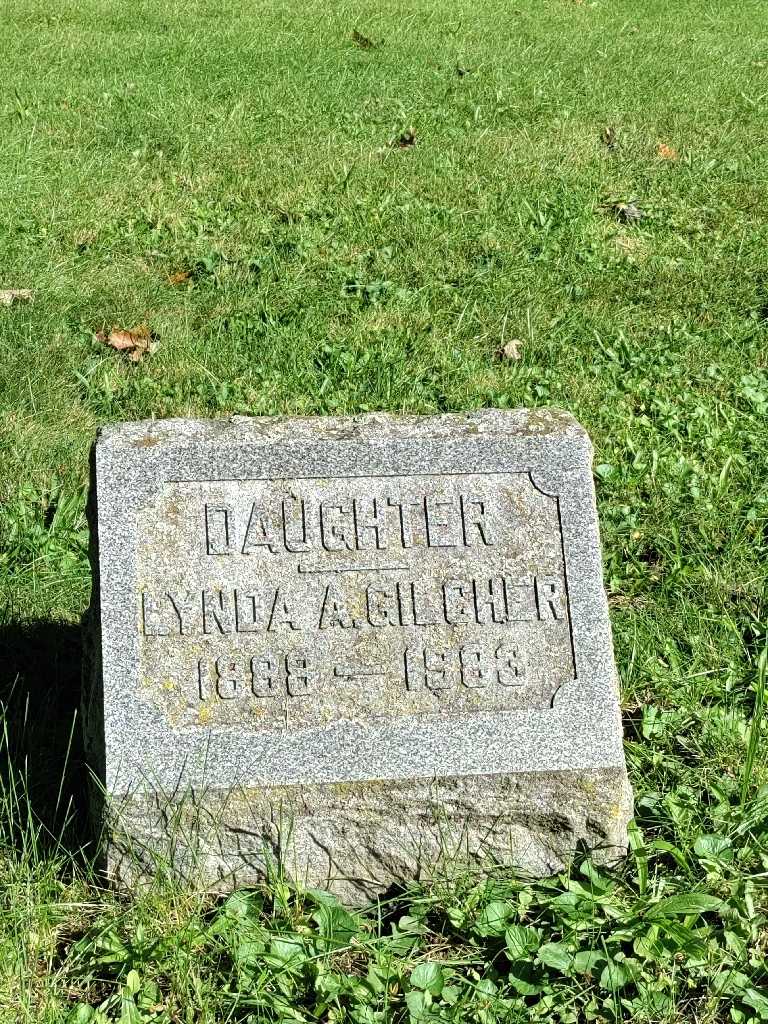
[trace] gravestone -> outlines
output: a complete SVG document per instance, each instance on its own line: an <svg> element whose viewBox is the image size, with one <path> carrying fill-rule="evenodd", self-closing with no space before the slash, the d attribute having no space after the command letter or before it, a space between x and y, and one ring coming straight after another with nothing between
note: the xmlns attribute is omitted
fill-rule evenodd
<svg viewBox="0 0 768 1024"><path fill-rule="evenodd" d="M107 798L111 872L126 879L150 870L158 855L196 882L222 888L253 882L277 868L301 883L332 888L348 900L361 900L454 861L510 865L540 875L558 870L580 842L611 860L624 852L631 797L625 769L609 619L603 581L588 436L563 412L516 410L429 417L277 418L127 423L102 429L94 448L91 512L93 536L92 675L85 713L91 757Z"/></svg>

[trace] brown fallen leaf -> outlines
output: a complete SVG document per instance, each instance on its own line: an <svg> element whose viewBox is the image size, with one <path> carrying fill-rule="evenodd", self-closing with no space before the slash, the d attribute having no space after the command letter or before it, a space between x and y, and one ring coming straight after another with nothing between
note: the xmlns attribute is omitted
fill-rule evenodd
<svg viewBox="0 0 768 1024"><path fill-rule="evenodd" d="M414 146L416 143L416 134L414 128L408 128L392 141L392 146L400 148L408 148Z"/></svg>
<svg viewBox="0 0 768 1024"><path fill-rule="evenodd" d="M96 241L97 235L95 231L82 230L76 233L74 237L74 243L77 253L81 255L85 253L92 244Z"/></svg>
<svg viewBox="0 0 768 1024"><path fill-rule="evenodd" d="M520 350L522 343L521 339L514 338L506 342L497 352L497 358L506 361L518 360L520 357Z"/></svg>
<svg viewBox="0 0 768 1024"><path fill-rule="evenodd" d="M604 204L602 208L611 212L616 219L621 223L637 223L643 219L646 215L642 209L637 204L637 200L633 200L626 202L620 201L616 201Z"/></svg>
<svg viewBox="0 0 768 1024"><path fill-rule="evenodd" d="M155 350L157 339L155 335L144 323L131 330L114 327L108 333L105 331L97 332L94 336L96 340L118 351L126 353L131 361L138 362L147 354L151 354Z"/></svg>
<svg viewBox="0 0 768 1024"><path fill-rule="evenodd" d="M657 150L657 154L662 160L673 161L678 160L678 154L676 149L664 143L659 143Z"/></svg>
<svg viewBox="0 0 768 1024"><path fill-rule="evenodd" d="M192 270L181 270L169 275L168 280L169 284L173 286L177 286L188 282L192 277Z"/></svg>
<svg viewBox="0 0 768 1024"><path fill-rule="evenodd" d="M0 290L0 305L8 307L12 306L15 302L26 301L32 301L33 297L33 291L28 289L9 289L7 290Z"/></svg>
<svg viewBox="0 0 768 1024"><path fill-rule="evenodd" d="M377 44L372 40L355 29L352 33L352 39L361 49L370 49L375 48Z"/></svg>

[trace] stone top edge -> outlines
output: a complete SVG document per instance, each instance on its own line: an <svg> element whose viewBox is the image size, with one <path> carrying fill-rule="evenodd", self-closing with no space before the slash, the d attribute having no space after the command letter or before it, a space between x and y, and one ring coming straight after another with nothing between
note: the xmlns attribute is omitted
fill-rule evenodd
<svg viewBox="0 0 768 1024"><path fill-rule="evenodd" d="M586 431L571 414L555 408L519 409L510 410L487 409L470 412L433 415L400 415L385 413L370 413L352 416L316 417L267 416L261 417L235 416L208 420L175 418L116 423L99 428L96 445L101 449L131 447L157 450L193 442L221 445L292 443L303 441L371 441L385 443L389 440L471 439L507 437L520 440L555 436L575 441L591 449Z"/></svg>

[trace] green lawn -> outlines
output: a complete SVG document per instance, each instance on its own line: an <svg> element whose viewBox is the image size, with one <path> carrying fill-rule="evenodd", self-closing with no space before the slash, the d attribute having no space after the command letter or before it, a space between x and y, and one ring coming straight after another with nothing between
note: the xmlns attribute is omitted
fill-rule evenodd
<svg viewBox="0 0 768 1024"><path fill-rule="evenodd" d="M0 1021L302 1022L691 1021L768 1021L768 736L763 709L768 618L768 4L763 0L414 0L413 4L222 0L8 0L0 6L0 289L34 289L34 301L0 305L0 682L6 733L0 778ZM359 916L281 882L218 904L162 878L149 891L123 895L103 888L81 852L83 768L73 715L79 682L79 622L89 590L84 502L90 444L99 423L150 416L453 410L550 404L573 411L595 439L599 507L637 815L632 854L614 875L580 860L568 877L530 885L497 871L491 883L457 872ZM135 364L93 339L96 331L144 325L156 335L157 351ZM627 223L613 204L634 200L645 216ZM511 341L520 359L499 355Z"/></svg>

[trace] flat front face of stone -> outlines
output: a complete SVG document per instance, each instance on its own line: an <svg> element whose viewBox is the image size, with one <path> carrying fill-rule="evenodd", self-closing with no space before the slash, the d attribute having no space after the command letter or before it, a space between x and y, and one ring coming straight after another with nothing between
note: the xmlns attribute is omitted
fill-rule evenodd
<svg viewBox="0 0 768 1024"><path fill-rule="evenodd" d="M588 778L625 778L615 678L591 475L591 447L582 429L565 413L522 411L428 418L376 416L323 420L158 421L106 428L95 450L98 555L96 600L102 653L105 781L110 794L177 793L186 787L209 788L220 802L236 791L262 809L272 793L315 793L311 828L318 828L327 785L328 800L357 808L340 833L359 828L367 793L386 794L389 779L404 802L429 789L429 780L469 780L450 791L482 794L497 821L503 797L482 779L525 777L526 819L541 813L531 779ZM233 825L242 834L244 810Z"/></svg>
<svg viewBox="0 0 768 1024"><path fill-rule="evenodd" d="M557 499L539 492L529 473L458 473L165 483L156 501L138 513L138 607L141 686L172 727L230 726L261 733L322 726L345 719L361 722L395 720L408 716L549 708L559 687L576 675Z"/></svg>

